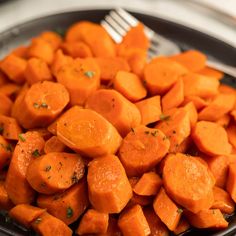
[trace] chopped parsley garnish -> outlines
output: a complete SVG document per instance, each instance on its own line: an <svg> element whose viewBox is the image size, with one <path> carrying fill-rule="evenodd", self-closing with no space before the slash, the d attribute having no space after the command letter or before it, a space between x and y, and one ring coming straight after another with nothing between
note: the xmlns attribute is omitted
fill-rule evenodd
<svg viewBox="0 0 236 236"><path fill-rule="evenodd" d="M161 120L163 121L167 121L171 118L170 117L169 115L161 114L160 117Z"/></svg>
<svg viewBox="0 0 236 236"><path fill-rule="evenodd" d="M14 151L13 150L13 148L11 144L7 144L6 146L6 150L10 152Z"/></svg>
<svg viewBox="0 0 236 236"><path fill-rule="evenodd" d="M95 72L91 71L88 71L84 72L84 75L89 78L92 78L95 74Z"/></svg>
<svg viewBox="0 0 236 236"><path fill-rule="evenodd" d="M78 180L77 176L75 171L73 175L71 178L72 184L77 183L78 183L79 179Z"/></svg>
<svg viewBox="0 0 236 236"><path fill-rule="evenodd" d="M150 132L151 131L145 131L144 133L148 135Z"/></svg>
<svg viewBox="0 0 236 236"><path fill-rule="evenodd" d="M46 108L48 108L48 106L44 101L41 105L41 107Z"/></svg>
<svg viewBox="0 0 236 236"><path fill-rule="evenodd" d="M67 216L67 218L71 218L73 215L73 210L70 206L69 208L68 206L66 214Z"/></svg>
<svg viewBox="0 0 236 236"><path fill-rule="evenodd" d="M35 149L32 153L33 156L36 157L40 156L39 150L37 149Z"/></svg>
<svg viewBox="0 0 236 236"><path fill-rule="evenodd" d="M51 166L50 165L46 167L45 170L47 172L51 170Z"/></svg>
<svg viewBox="0 0 236 236"><path fill-rule="evenodd" d="M177 212L180 214L184 211L182 210L184 209L178 208Z"/></svg>
<svg viewBox="0 0 236 236"><path fill-rule="evenodd" d="M156 130L150 134L155 137L158 135L158 131Z"/></svg>
<svg viewBox="0 0 236 236"><path fill-rule="evenodd" d="M39 224L42 220L39 216L35 221L35 224Z"/></svg>
<svg viewBox="0 0 236 236"><path fill-rule="evenodd" d="M131 132L135 133L134 127L133 129L131 126Z"/></svg>
<svg viewBox="0 0 236 236"><path fill-rule="evenodd" d="M37 103L35 103L32 105L36 108L39 108L41 106Z"/></svg>
<svg viewBox="0 0 236 236"><path fill-rule="evenodd" d="M23 142L27 141L26 140L23 136L23 134L19 134L18 136L19 140L21 140Z"/></svg>

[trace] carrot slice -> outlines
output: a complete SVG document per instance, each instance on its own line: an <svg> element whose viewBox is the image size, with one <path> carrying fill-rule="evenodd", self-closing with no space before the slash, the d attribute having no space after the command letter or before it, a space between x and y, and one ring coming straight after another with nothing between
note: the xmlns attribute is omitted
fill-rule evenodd
<svg viewBox="0 0 236 236"><path fill-rule="evenodd" d="M177 226L179 222L180 218L182 214L182 209L179 209L176 205L169 197L166 193L165 189L163 188L161 188L155 199L153 203L153 207L155 212L157 215L161 220L168 228L169 230L174 231Z"/></svg>
<svg viewBox="0 0 236 236"><path fill-rule="evenodd" d="M177 235L181 234L185 232L190 229L190 225L186 219L182 217L181 218L178 225L177 226L174 231L174 234Z"/></svg>
<svg viewBox="0 0 236 236"><path fill-rule="evenodd" d="M10 54L12 54L19 57L26 59L27 57L27 53L28 47L26 46L20 46L12 50Z"/></svg>
<svg viewBox="0 0 236 236"><path fill-rule="evenodd" d="M227 128L226 130L227 132L228 137L230 144L232 144L235 149L236 147L236 125L234 124L230 124Z"/></svg>
<svg viewBox="0 0 236 236"><path fill-rule="evenodd" d="M194 96L189 95L191 96L185 96L184 101L182 104L183 105L185 105L190 102L194 102L193 103L198 111L205 107L209 104L209 102L197 96L192 95Z"/></svg>
<svg viewBox="0 0 236 236"><path fill-rule="evenodd" d="M118 223L117 219L116 219L113 217L109 217L109 224L107 230L107 232L106 233L98 234L98 236L121 236L121 232L118 226Z"/></svg>
<svg viewBox="0 0 236 236"><path fill-rule="evenodd" d="M14 219L21 224L27 228L30 228L32 222L46 211L47 210L43 209L26 204L19 204L13 208L9 211L9 216Z"/></svg>
<svg viewBox="0 0 236 236"><path fill-rule="evenodd" d="M195 214L189 211L190 212L185 212L185 216L186 216L191 225L197 228L204 229L208 228L213 229L223 229L228 227L228 223L224 218L220 210L218 209L211 209L207 210L201 211L199 213Z"/></svg>
<svg viewBox="0 0 236 236"><path fill-rule="evenodd" d="M211 156L218 155L226 155L231 153L231 145L229 144L227 134L224 128L219 125L219 124L207 121L202 121L198 122L193 130L192 135L193 140L199 149L203 152Z"/></svg>
<svg viewBox="0 0 236 236"><path fill-rule="evenodd" d="M102 116L95 112L91 110L87 109L82 109L76 106L67 111L62 115L57 123L57 135L60 141L69 147L78 152L90 157L95 157L108 154L112 154L116 152L119 147L121 142L121 138L119 134L115 128L106 120Z"/></svg>
<svg viewBox="0 0 236 236"><path fill-rule="evenodd" d="M77 183L77 179L74 179L76 184L62 193L60 193L53 195L40 195L37 199L37 205L42 208L46 208L49 213L61 220L66 224L68 225L72 223L78 219L82 214L88 206L89 204L87 189L87 184L84 178Z"/></svg>
<svg viewBox="0 0 236 236"><path fill-rule="evenodd" d="M186 104L183 108L183 109L187 111L189 116L191 128L193 128L197 122L198 118L198 114L195 106L193 102L190 102Z"/></svg>
<svg viewBox="0 0 236 236"><path fill-rule="evenodd" d="M33 189L40 193L47 194L53 194L66 189L73 185L76 181L80 180L83 176L85 171L85 167L82 158L78 154L74 154L59 152L60 153L54 152L39 157L34 160L29 164L26 175L27 180Z"/></svg>
<svg viewBox="0 0 236 236"><path fill-rule="evenodd" d="M210 207L213 209L218 209L222 212L227 214L231 214L233 213L235 209L235 205L234 201L233 201L228 193L224 190L215 186L213 189L214 197L214 202L212 206Z"/></svg>
<svg viewBox="0 0 236 236"><path fill-rule="evenodd" d="M160 100L160 96L154 96L143 100L136 103L135 104L139 110L140 112L142 121L141 122L142 125L146 125L157 121L160 120L160 115L162 114Z"/></svg>
<svg viewBox="0 0 236 236"><path fill-rule="evenodd" d="M119 217L118 224L124 236L131 236L135 235L140 236L145 236L150 235L151 231L147 221L145 217L142 209L140 205L136 205L124 211Z"/></svg>
<svg viewBox="0 0 236 236"><path fill-rule="evenodd" d="M106 233L108 226L108 222L109 218L108 214L99 212L93 209L89 209L83 216L80 222L79 226L76 231L77 234L80 235L89 234L93 234Z"/></svg>
<svg viewBox="0 0 236 236"><path fill-rule="evenodd" d="M53 122L56 118L62 111L69 102L69 95L67 91L64 86L58 83L53 82L49 81L42 81L44 82L39 82L31 86L22 99L22 103L13 109L12 114L24 128L29 128L44 127L48 125ZM22 114L22 109L24 111Z"/></svg>
<svg viewBox="0 0 236 236"><path fill-rule="evenodd" d="M0 70L0 86L4 86L3 85L8 83L9 82L6 75Z"/></svg>
<svg viewBox="0 0 236 236"><path fill-rule="evenodd" d="M137 102L137 101L142 99L147 96L147 92L141 81L137 75L133 73L124 71L118 71L113 81L113 85L114 89L121 93L123 95L129 100L133 102Z"/></svg>
<svg viewBox="0 0 236 236"><path fill-rule="evenodd" d="M6 190L5 186L5 182L2 180L0 180L0 209L3 210L10 210L14 205L10 199Z"/></svg>
<svg viewBox="0 0 236 236"><path fill-rule="evenodd" d="M206 55L205 55L199 51L195 50L189 50L187 51L170 57L170 58L175 61L179 63L189 69L189 70L193 72L197 72L205 68L207 57L206 59Z"/></svg>
<svg viewBox="0 0 236 236"><path fill-rule="evenodd" d="M207 167L193 157L189 156L179 153L175 154L170 154L166 159L163 171L163 182L166 190L169 195L176 202L187 209L195 213L196 213L202 210L209 209L212 204L214 200L213 195L213 185L215 184L209 172ZM173 167L175 171L173 173Z"/></svg>
<svg viewBox="0 0 236 236"><path fill-rule="evenodd" d="M60 46L62 42L62 39L60 35L52 31L45 31L43 32L38 36L42 39L49 43L51 47L55 50L57 50Z"/></svg>
<svg viewBox="0 0 236 236"><path fill-rule="evenodd" d="M236 163L230 163L229 166L229 170L227 182L226 187L227 191L230 195L232 199L233 199L235 203L236 201Z"/></svg>
<svg viewBox="0 0 236 236"><path fill-rule="evenodd" d="M51 138L47 140L44 147L44 151L46 154L52 152L61 152L65 151L66 146L59 140L57 136L52 136Z"/></svg>
<svg viewBox="0 0 236 236"><path fill-rule="evenodd" d="M0 170L2 170L5 166L9 164L12 154L12 147L10 143L7 140L6 141L4 137L0 135Z"/></svg>
<svg viewBox="0 0 236 236"><path fill-rule="evenodd" d="M0 87L0 94L3 94L13 99L13 101L18 94L21 88L20 85L13 83L7 83Z"/></svg>
<svg viewBox="0 0 236 236"><path fill-rule="evenodd" d="M89 163L88 174L87 176L89 193L89 198L90 202L95 209L102 212L107 213L119 213L126 205L132 196L132 190L124 169L117 156L112 155L108 155L103 157L95 159Z"/></svg>
<svg viewBox="0 0 236 236"><path fill-rule="evenodd" d="M206 66L207 67L205 67L202 69L198 71L198 73L203 75L206 76L212 77L218 80L221 80L223 78L224 74L221 72L217 70Z"/></svg>
<svg viewBox="0 0 236 236"><path fill-rule="evenodd" d="M141 195L147 196L156 195L158 192L162 184L162 181L160 177L154 172L148 172L142 175L142 176L134 187L133 190L136 194Z"/></svg>
<svg viewBox="0 0 236 236"><path fill-rule="evenodd" d="M217 123L222 126L222 127L227 128L230 122L231 117L230 116L231 115L227 114L224 115L215 122Z"/></svg>
<svg viewBox="0 0 236 236"><path fill-rule="evenodd" d="M5 184L7 192L10 198L15 204L30 203L34 200L35 191L30 186L26 179L26 175L27 169L30 163L35 157L39 156L44 146L44 141L42 137L36 132L27 132L27 133L19 135L19 140L15 148L13 153L11 162L8 171Z"/></svg>
<svg viewBox="0 0 236 236"><path fill-rule="evenodd" d="M93 58L80 59L78 58L71 63L64 66L58 71L56 75L57 81L65 86L69 92L70 96L70 104L73 105L83 105L86 101L90 94L97 90L100 84L100 70L96 62Z"/></svg>
<svg viewBox="0 0 236 236"><path fill-rule="evenodd" d="M29 129L29 131L34 131L38 132L45 141L49 140L52 136L50 132L45 128L32 128L34 129Z"/></svg>
<svg viewBox="0 0 236 236"><path fill-rule="evenodd" d="M118 92L114 90L100 89L92 94L88 99L86 105L87 108L94 110L106 118L110 122L112 123L122 136L124 136L133 128L137 126L141 123L141 116L139 111L136 106L124 97Z"/></svg>
<svg viewBox="0 0 236 236"><path fill-rule="evenodd" d="M10 98L9 98L4 94L1 92L0 93L0 102L1 100L0 107L0 114L3 115L7 116L10 115L11 110L13 103Z"/></svg>
<svg viewBox="0 0 236 236"><path fill-rule="evenodd" d="M137 176L149 171L156 166L167 153L170 145L169 141L166 137L161 131L157 129L153 129L143 126L139 126L131 131L124 139L119 150L120 159L125 169L128 176Z"/></svg>

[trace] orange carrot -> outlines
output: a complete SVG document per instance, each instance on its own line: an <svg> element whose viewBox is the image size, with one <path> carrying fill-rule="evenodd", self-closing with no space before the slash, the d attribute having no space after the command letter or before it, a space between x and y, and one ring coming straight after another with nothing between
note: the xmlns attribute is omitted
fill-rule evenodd
<svg viewBox="0 0 236 236"><path fill-rule="evenodd" d="M5 182L1 180L0 183L0 210L10 210L14 205L10 199L6 190L5 186Z"/></svg>
<svg viewBox="0 0 236 236"><path fill-rule="evenodd" d="M3 86L3 85L8 83L9 82L6 75L0 70L0 87ZM1 61L0 63L1 65Z"/></svg>
<svg viewBox="0 0 236 236"><path fill-rule="evenodd" d="M215 122L217 123L225 128L227 128L230 122L231 117L230 116L229 114L226 114L224 115Z"/></svg>
<svg viewBox="0 0 236 236"><path fill-rule="evenodd" d="M11 109L13 104L10 98L9 98L4 94L0 92L0 102L1 100L0 107L0 115L6 115L4 116L10 115ZM1 91L1 87L0 89Z"/></svg>
<svg viewBox="0 0 236 236"><path fill-rule="evenodd" d="M47 140L44 147L44 151L46 154L52 152L61 152L65 151L66 146L59 140L57 136L52 136L51 138Z"/></svg>
<svg viewBox="0 0 236 236"><path fill-rule="evenodd" d="M236 163L233 163L229 164L229 170L227 182L226 187L227 192L229 193L231 197L234 201L235 203L236 201Z"/></svg>
<svg viewBox="0 0 236 236"><path fill-rule="evenodd" d="M193 102L190 102L186 104L183 108L183 109L187 111L189 116L191 127L192 128L194 127L197 122L198 118L198 114L195 106Z"/></svg>
<svg viewBox="0 0 236 236"><path fill-rule="evenodd" d="M29 129L29 131L35 131L39 133L41 137L44 137L42 138L46 141L49 140L52 136L50 132L45 128L32 128L34 129Z"/></svg>
<svg viewBox="0 0 236 236"><path fill-rule="evenodd" d="M178 235L183 233L190 229L190 226L188 222L185 218L182 217L179 222L179 223L175 229L174 232L175 235Z"/></svg>
<svg viewBox="0 0 236 236"><path fill-rule="evenodd" d="M27 53L28 47L26 46L20 46L12 50L10 54L12 54L19 57L26 59L27 57Z"/></svg>
<svg viewBox="0 0 236 236"><path fill-rule="evenodd" d="M209 102L197 96L192 95L194 96L189 95L191 96L185 96L184 101L182 104L183 105L185 105L190 102L194 102L193 103L198 111L205 107L209 104Z"/></svg>
<svg viewBox="0 0 236 236"><path fill-rule="evenodd" d="M224 74L221 72L217 70L206 66L207 67L205 67L202 69L198 71L198 73L203 75L206 76L212 77L218 80L221 80L223 78Z"/></svg>
<svg viewBox="0 0 236 236"><path fill-rule="evenodd" d="M1 170L9 164L12 154L12 145L0 135L0 170Z"/></svg>
<svg viewBox="0 0 236 236"><path fill-rule="evenodd" d="M50 44L51 47L55 50L57 50L60 46L62 42L62 38L56 33L52 31L45 31L39 35L39 38L43 39L45 41Z"/></svg>
<svg viewBox="0 0 236 236"><path fill-rule="evenodd" d="M110 216L109 219L109 224L107 230L107 232L106 233L98 234L98 236L121 236L121 232L118 226L118 222L116 218L115 220L115 218Z"/></svg>
<svg viewBox="0 0 236 236"><path fill-rule="evenodd" d="M236 147L236 125L234 124L230 124L227 128L226 130L227 132L228 137L230 144L232 144L235 149Z"/></svg>
<svg viewBox="0 0 236 236"><path fill-rule="evenodd" d="M0 87L0 95L1 93L3 94L11 98L11 99L15 99L15 98L18 94L21 88L18 84L12 83L8 83Z"/></svg>

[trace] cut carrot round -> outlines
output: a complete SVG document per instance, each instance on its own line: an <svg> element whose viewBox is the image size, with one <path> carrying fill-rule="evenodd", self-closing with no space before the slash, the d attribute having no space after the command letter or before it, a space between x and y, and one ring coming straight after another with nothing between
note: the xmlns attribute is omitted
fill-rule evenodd
<svg viewBox="0 0 236 236"><path fill-rule="evenodd" d="M13 104L10 98L9 98L4 94L0 92L0 102L1 100L0 107L0 114L2 115L6 115L6 116L10 115L11 109Z"/></svg>
<svg viewBox="0 0 236 236"><path fill-rule="evenodd" d="M42 39L49 43L51 47L55 50L57 50L60 46L62 42L62 39L60 35L55 32L51 31L45 31L43 32L38 36Z"/></svg>
<svg viewBox="0 0 236 236"><path fill-rule="evenodd" d="M206 76L212 77L218 80L221 80L223 78L224 74L221 72L217 70L206 66L207 67L205 67L202 69L198 71L198 73L203 75Z"/></svg>
<svg viewBox="0 0 236 236"><path fill-rule="evenodd" d="M5 186L5 182L2 180L0 180L0 209L3 210L10 210L13 206L14 208L14 205L10 199L6 190Z"/></svg>
<svg viewBox="0 0 236 236"><path fill-rule="evenodd" d="M228 178L227 180L226 189L228 193L229 193L231 197L234 201L235 203L236 201L236 163L231 163L229 166Z"/></svg>
<svg viewBox="0 0 236 236"><path fill-rule="evenodd" d="M0 170L1 170L5 167L6 167L7 164L9 164L12 154L12 147L10 143L2 136L0 134Z"/></svg>

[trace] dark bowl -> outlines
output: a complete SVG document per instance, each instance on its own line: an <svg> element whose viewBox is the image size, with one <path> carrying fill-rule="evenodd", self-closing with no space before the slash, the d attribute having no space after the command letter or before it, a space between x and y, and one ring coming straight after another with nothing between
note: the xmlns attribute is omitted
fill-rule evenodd
<svg viewBox="0 0 236 236"><path fill-rule="evenodd" d="M131 13L145 24L160 34L176 42L184 50L192 48L198 49L204 52L210 57L232 66L236 66L236 48L215 38L179 24L174 23L158 17L133 12ZM31 38L37 35L42 31L46 30L63 31L74 22L82 20L87 20L95 22L100 22L103 17L108 13L109 9L104 9L100 10L81 10L50 15L23 23L11 28L0 34L0 58L7 54L10 50L19 45L27 43ZM35 235L33 232L27 231L13 222L6 220L4 214L0 215L0 235L12 235L16 236ZM236 235L236 216L228 216L229 223L229 227L225 230L216 232L192 230L181 235L206 236L221 236ZM236 81L229 76L225 76L222 83L226 83L236 88Z"/></svg>

